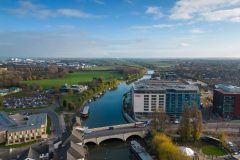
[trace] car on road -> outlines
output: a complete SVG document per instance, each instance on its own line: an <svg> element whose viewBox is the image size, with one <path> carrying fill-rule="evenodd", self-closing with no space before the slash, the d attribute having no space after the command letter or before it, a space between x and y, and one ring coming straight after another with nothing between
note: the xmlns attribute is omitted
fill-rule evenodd
<svg viewBox="0 0 240 160"><path fill-rule="evenodd" d="M113 130L115 128L113 127L109 127L109 130Z"/></svg>
<svg viewBox="0 0 240 160"><path fill-rule="evenodd" d="M177 119L175 119L174 122L174 124L179 124L181 122Z"/></svg>

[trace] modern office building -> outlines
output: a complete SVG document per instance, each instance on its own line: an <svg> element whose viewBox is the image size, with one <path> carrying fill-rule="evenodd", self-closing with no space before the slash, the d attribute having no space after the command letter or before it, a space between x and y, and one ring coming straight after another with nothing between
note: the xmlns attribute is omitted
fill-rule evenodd
<svg viewBox="0 0 240 160"><path fill-rule="evenodd" d="M30 115L27 121L25 122L18 123L7 115L5 112L0 112L0 131L1 143L6 143L6 145L9 145L23 143L33 141L35 140L47 138L46 127L47 129L47 115L42 113L43 114L40 114Z"/></svg>
<svg viewBox="0 0 240 160"><path fill-rule="evenodd" d="M229 116L240 117L240 87L229 85L220 84L215 86L213 97L213 106L215 111L216 111L224 117L225 117Z"/></svg>
<svg viewBox="0 0 240 160"><path fill-rule="evenodd" d="M185 104L191 107L195 104L198 106L200 105L200 95L198 86L185 84L174 81L147 80L143 80L135 83L134 84L132 90L132 98L133 110L136 116L141 115L148 115L154 112L166 112L169 116L174 117L178 117L181 115L183 106Z"/></svg>

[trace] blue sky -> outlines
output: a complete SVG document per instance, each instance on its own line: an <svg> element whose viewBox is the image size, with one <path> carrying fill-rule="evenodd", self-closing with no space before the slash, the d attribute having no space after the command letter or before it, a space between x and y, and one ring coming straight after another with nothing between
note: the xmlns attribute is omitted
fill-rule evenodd
<svg viewBox="0 0 240 160"><path fill-rule="evenodd" d="M119 58L126 57L135 58L140 57L159 58L192 57L240 57L240 0L134 0L0 0L0 57L106 57L112 57Z"/></svg>

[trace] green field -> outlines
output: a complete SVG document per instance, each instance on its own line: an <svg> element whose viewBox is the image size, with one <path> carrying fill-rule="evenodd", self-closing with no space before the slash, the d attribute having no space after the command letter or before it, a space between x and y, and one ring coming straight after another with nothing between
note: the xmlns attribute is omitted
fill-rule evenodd
<svg viewBox="0 0 240 160"><path fill-rule="evenodd" d="M91 71L89 70L95 71L93 70L98 71L111 70L117 69L116 68L116 66L95 66L97 67L84 68L84 70L86 70Z"/></svg>
<svg viewBox="0 0 240 160"><path fill-rule="evenodd" d="M158 63L155 62L151 64L155 65L157 68L169 68L175 66L176 64L172 62L156 62Z"/></svg>
<svg viewBox="0 0 240 160"><path fill-rule="evenodd" d="M201 148L203 153L210 156L212 155L215 156L222 156L227 154L227 152L221 148L217 146L210 145L206 145Z"/></svg>
<svg viewBox="0 0 240 160"><path fill-rule="evenodd" d="M36 143L36 140L28 142L18 144L8 145L4 144L0 144L0 148L8 148L6 149L13 148L19 148L32 145L32 144Z"/></svg>
<svg viewBox="0 0 240 160"><path fill-rule="evenodd" d="M63 100L66 100L68 102L72 102L77 105L78 105L79 101L79 98L81 94L80 93L77 93L72 95L65 94L67 95L62 95L60 96L61 104L63 104Z"/></svg>
<svg viewBox="0 0 240 160"><path fill-rule="evenodd" d="M66 84L75 84L83 82L90 82L94 77L98 78L99 77L103 77L106 79L113 77L119 79L124 79L124 76L118 71L87 71L83 72L78 72L70 73L63 78L50 79L38 80L22 81L22 83L29 84L35 84L39 85L44 88L51 88L56 86L60 87L59 86Z"/></svg>

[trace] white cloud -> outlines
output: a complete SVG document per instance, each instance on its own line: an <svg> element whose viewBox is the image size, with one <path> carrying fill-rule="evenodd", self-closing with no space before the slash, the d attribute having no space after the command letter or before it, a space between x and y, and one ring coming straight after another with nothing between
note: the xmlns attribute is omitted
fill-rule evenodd
<svg viewBox="0 0 240 160"><path fill-rule="evenodd" d="M18 15L23 16L31 16L39 18L44 18L62 16L67 17L86 18L95 18L100 16L96 16L89 13L87 13L77 9L67 8L51 9L50 9L45 6L37 4L33 4L32 2L28 1L19 1L19 7L17 8L6 8L2 10Z"/></svg>
<svg viewBox="0 0 240 160"><path fill-rule="evenodd" d="M170 16L171 19L186 20L193 19L197 19L195 18L211 21L229 20L234 22L239 21L240 17L240 0L181 0L177 1L174 7Z"/></svg>
<svg viewBox="0 0 240 160"><path fill-rule="evenodd" d="M182 47L186 47L190 46L190 44L185 42L181 42L180 45Z"/></svg>
<svg viewBox="0 0 240 160"><path fill-rule="evenodd" d="M133 26L130 28L135 29L141 30L156 29L171 28L176 26L177 25L169 24L157 24L153 25L143 25Z"/></svg>
<svg viewBox="0 0 240 160"><path fill-rule="evenodd" d="M145 12L147 15L152 15L154 19L161 19L159 18L163 17L163 15L159 7L155 6L151 6L147 7L147 8Z"/></svg>
<svg viewBox="0 0 240 160"><path fill-rule="evenodd" d="M63 8L61 9L56 10L57 15L69 17L74 17L85 18L94 17L92 14L86 13L76 9Z"/></svg>
<svg viewBox="0 0 240 160"><path fill-rule="evenodd" d="M94 0L95 3L103 5L104 3L105 5L105 2L101 0Z"/></svg>
<svg viewBox="0 0 240 160"><path fill-rule="evenodd" d="M136 25L131 27L131 29L145 30L156 29L172 28L182 26L186 26L194 24L191 22L187 22L189 23L181 23L169 24L165 23L167 24L163 23L150 25Z"/></svg>
<svg viewBox="0 0 240 160"><path fill-rule="evenodd" d="M211 21L216 21L229 20L233 22L240 22L240 8L236 8L232 9L221 10L217 11L209 12L203 14L206 20Z"/></svg>
<svg viewBox="0 0 240 160"><path fill-rule="evenodd" d="M195 34L199 34L204 33L204 31L198 28L193 28L190 32Z"/></svg>
<svg viewBox="0 0 240 160"><path fill-rule="evenodd" d="M128 4L133 4L133 0L125 0L125 2L130 3Z"/></svg>

